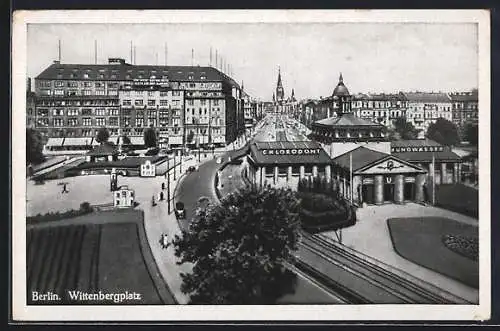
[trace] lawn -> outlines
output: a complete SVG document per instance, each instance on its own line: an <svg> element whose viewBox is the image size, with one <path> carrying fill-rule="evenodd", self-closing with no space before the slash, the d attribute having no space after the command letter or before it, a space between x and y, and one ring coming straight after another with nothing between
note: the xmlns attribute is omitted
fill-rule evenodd
<svg viewBox="0 0 500 331"><path fill-rule="evenodd" d="M436 186L436 205L442 208L467 215L471 217L478 218L478 190L461 184L445 184Z"/></svg>
<svg viewBox="0 0 500 331"><path fill-rule="evenodd" d="M478 288L479 284L479 271L478 262L457 253L447 247L443 243L443 236L449 235L462 236L469 238L478 238L478 231L477 227L465 224L449 219L437 217L418 217L416 218L396 218L388 219L387 222L393 246L396 252L401 256L417 264L457 280L471 287Z"/></svg>
<svg viewBox="0 0 500 331"><path fill-rule="evenodd" d="M46 292L50 291L63 297L60 302L50 302L56 304L118 304L113 302L89 301L70 301L66 290L78 290L88 293L112 293L135 292L141 294L141 301L132 300L124 301L119 304L171 304L175 303L157 269L144 233L142 212L133 210L114 211L94 213L73 219L69 222L61 221L58 226L47 226L31 227L27 232L27 276L28 304L33 303L30 299L32 291ZM72 226L71 222L79 222ZM49 302L39 302L44 304Z"/></svg>

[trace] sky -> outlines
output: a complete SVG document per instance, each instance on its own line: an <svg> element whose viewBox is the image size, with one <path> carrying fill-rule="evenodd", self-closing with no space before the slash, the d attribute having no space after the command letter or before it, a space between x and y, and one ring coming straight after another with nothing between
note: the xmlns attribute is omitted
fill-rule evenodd
<svg viewBox="0 0 500 331"><path fill-rule="evenodd" d="M203 66L210 65L210 48L212 48L212 65L215 66L215 50L232 66L233 78L245 87L247 93L262 100L271 100L276 85L278 70L280 66L286 98L294 87L297 99L326 97L332 94L341 71L345 84L351 93L394 93L400 91L465 91L478 87L478 24L470 23L260 23L225 23L129 24L40 24L28 24L27 68L29 77L36 77L58 57L58 40L61 40L61 63L94 64L94 44L97 39L97 63L104 64L109 57L120 57L130 62L130 41L136 46L136 64L165 64L165 43L167 43L167 65L191 65L191 49L194 49L194 64Z"/></svg>

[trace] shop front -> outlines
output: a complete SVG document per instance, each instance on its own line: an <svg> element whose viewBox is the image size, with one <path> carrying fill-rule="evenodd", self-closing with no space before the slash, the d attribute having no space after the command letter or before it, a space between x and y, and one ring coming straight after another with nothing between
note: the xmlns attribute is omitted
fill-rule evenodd
<svg viewBox="0 0 500 331"><path fill-rule="evenodd" d="M250 147L250 155L248 156L249 170L249 178L252 183L260 187L270 185L274 187L290 188L296 191L300 179L307 177L314 177L323 176L331 179L331 160L318 143L310 141L280 141L278 142L255 142Z"/></svg>
<svg viewBox="0 0 500 331"><path fill-rule="evenodd" d="M419 139L415 140L403 140L391 142L391 154L399 158L418 166L427 171L430 180L434 178L436 184L449 184L461 182L462 164L462 160L459 155L452 151L450 147L444 146L432 140L426 139Z"/></svg>

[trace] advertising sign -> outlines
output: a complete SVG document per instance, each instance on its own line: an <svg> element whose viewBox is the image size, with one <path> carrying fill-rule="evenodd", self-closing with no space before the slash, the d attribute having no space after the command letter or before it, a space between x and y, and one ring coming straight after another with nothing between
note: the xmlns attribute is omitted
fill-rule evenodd
<svg viewBox="0 0 500 331"><path fill-rule="evenodd" d="M440 152L444 151L444 146L405 146L401 147L392 147L391 150L393 153L414 152Z"/></svg>
<svg viewBox="0 0 500 331"><path fill-rule="evenodd" d="M316 148L312 149L266 149L262 150L262 154L265 155L319 155L321 151L321 148Z"/></svg>

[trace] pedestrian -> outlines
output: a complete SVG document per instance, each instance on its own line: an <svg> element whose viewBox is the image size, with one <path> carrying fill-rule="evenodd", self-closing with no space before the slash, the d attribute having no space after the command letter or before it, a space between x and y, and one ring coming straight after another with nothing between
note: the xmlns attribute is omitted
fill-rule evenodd
<svg viewBox="0 0 500 331"><path fill-rule="evenodd" d="M156 204L155 199L153 194L152 199L152 206L156 206Z"/></svg>
<svg viewBox="0 0 500 331"><path fill-rule="evenodd" d="M163 181L161 185L162 190L165 190L165 184Z"/></svg>
<svg viewBox="0 0 500 331"><path fill-rule="evenodd" d="M62 193L69 193L69 191L67 189L67 183L63 183L63 188Z"/></svg>
<svg viewBox="0 0 500 331"><path fill-rule="evenodd" d="M164 194L165 193L161 192L160 191L159 200L163 201L164 199Z"/></svg>

